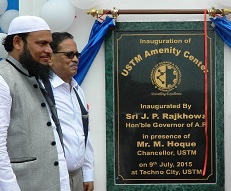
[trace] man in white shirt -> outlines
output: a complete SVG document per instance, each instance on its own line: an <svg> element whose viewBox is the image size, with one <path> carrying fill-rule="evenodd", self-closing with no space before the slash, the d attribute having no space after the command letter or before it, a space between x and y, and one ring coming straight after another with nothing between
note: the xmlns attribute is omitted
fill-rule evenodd
<svg viewBox="0 0 231 191"><path fill-rule="evenodd" d="M18 16L10 24L7 37L3 40L3 44L8 54L7 58L0 61L0 191L70 191L68 171L60 139L56 130L54 122L51 117L51 111L40 89L41 84L37 81L50 79L50 68L48 63L50 59L52 52L50 45L52 38L50 28L44 20L38 17L32 16Z"/></svg>
<svg viewBox="0 0 231 191"><path fill-rule="evenodd" d="M50 44L53 51L53 54L50 65L54 74L52 79L50 80L58 115L62 129L63 135L64 147L68 170L69 170L71 190L74 191L92 191L94 188L93 180L94 182L93 161L93 150L90 138L90 134L88 124L84 127L83 123L86 118L82 119L81 107L77 97L78 95L83 104L84 110L88 110L83 91L73 77L77 72L80 53L78 53L77 46L72 35L66 32L58 33L52 33L53 42ZM89 117L86 113L84 117Z"/></svg>

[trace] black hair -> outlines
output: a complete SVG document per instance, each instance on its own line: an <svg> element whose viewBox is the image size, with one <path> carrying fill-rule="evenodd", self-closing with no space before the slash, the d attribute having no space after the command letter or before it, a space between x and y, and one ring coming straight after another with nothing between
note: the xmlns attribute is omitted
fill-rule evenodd
<svg viewBox="0 0 231 191"><path fill-rule="evenodd" d="M71 33L65 32L54 32L53 34L52 32L52 37L53 41L50 43L51 49L52 47L53 52L57 52L59 50L59 46L64 40L69 39L74 39L73 35L69 34Z"/></svg>
<svg viewBox="0 0 231 191"><path fill-rule="evenodd" d="M26 43L26 39L29 33L20 33L18 34L8 35L2 40L2 44L7 52L11 52L14 48L13 44L13 40L16 35L20 37L23 41L24 42Z"/></svg>

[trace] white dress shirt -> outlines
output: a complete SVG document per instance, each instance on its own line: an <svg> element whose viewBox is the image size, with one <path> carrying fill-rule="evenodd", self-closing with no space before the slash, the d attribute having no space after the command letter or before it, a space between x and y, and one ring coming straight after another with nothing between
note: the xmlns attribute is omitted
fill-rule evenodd
<svg viewBox="0 0 231 191"><path fill-rule="evenodd" d="M7 132L10 122L10 112L12 101L12 97L11 99L9 87L1 75L0 77L0 191L21 191L17 182L17 180L12 168L8 154L6 145L7 141ZM53 130L55 138L57 148L59 164L60 178L60 186L61 191L70 191L69 178L68 172L64 155L62 148L55 125L52 119L53 118L51 118Z"/></svg>
<svg viewBox="0 0 231 191"><path fill-rule="evenodd" d="M82 89L72 77L71 88L69 83L65 83L61 78L54 74L53 78L50 80L55 100L57 111L61 126L63 134L64 147L68 170L73 171L82 168L83 172L83 182L94 181L94 176L93 165L94 157L93 148L90 139L90 130L88 133L87 143L85 148L85 138L83 128L81 111L80 106L73 88L77 90L79 96L87 110L85 96L84 98L84 93Z"/></svg>

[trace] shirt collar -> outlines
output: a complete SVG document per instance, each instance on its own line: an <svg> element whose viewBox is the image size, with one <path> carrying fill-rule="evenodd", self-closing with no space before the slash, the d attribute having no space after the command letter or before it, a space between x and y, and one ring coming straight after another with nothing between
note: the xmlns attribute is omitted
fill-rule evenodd
<svg viewBox="0 0 231 191"><path fill-rule="evenodd" d="M55 88L64 84L68 84L65 82L58 76L54 73L53 72L52 78L50 80L51 84L53 87L54 88ZM78 89L78 85L79 86L75 79L73 77L71 80L71 86L76 88L77 89Z"/></svg>

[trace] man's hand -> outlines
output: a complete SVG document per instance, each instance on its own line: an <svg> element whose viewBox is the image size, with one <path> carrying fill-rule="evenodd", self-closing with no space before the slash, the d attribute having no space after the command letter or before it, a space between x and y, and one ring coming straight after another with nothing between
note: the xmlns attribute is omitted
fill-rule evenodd
<svg viewBox="0 0 231 191"><path fill-rule="evenodd" d="M84 187L84 191L93 191L94 189L94 182L85 182L83 183Z"/></svg>

